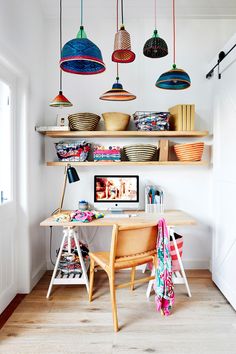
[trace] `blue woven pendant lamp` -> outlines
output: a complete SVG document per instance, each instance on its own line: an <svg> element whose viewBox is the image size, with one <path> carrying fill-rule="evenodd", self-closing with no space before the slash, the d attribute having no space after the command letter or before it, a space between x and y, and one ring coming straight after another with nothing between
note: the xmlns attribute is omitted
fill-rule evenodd
<svg viewBox="0 0 236 354"><path fill-rule="evenodd" d="M67 107L72 106L72 103L63 95L62 88L62 72L60 68L60 86L59 93L53 100L50 104L51 107ZM60 55L61 57L62 41L62 0L60 0L59 5L60 3L60 15L59 13L60 19Z"/></svg>
<svg viewBox="0 0 236 354"><path fill-rule="evenodd" d="M81 6L81 26L76 38L71 40L65 44L62 50L61 57L60 66L62 70L70 73L84 75L89 75L101 73L105 70L105 66L100 49L91 41L87 37L83 25L83 0L80 0Z"/></svg>
<svg viewBox="0 0 236 354"><path fill-rule="evenodd" d="M189 76L184 70L177 68L175 63L176 53L176 43L175 36L176 38L175 19L175 0L172 0L172 4L173 26L173 63L172 69L160 75L160 76L156 82L156 87L163 89L172 90L182 90L187 88L191 86L191 81Z"/></svg>
<svg viewBox="0 0 236 354"><path fill-rule="evenodd" d="M155 28L153 34L151 38L147 40L143 48L143 53L146 57L153 58L160 58L166 56L168 53L168 47L165 41L160 37L159 36L157 29L157 17L156 4L156 0L154 0L154 4L155 22Z"/></svg>

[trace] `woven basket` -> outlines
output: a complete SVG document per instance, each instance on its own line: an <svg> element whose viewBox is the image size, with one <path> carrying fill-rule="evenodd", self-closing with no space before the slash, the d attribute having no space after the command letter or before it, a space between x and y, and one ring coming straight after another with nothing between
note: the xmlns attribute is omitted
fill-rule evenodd
<svg viewBox="0 0 236 354"><path fill-rule="evenodd" d="M177 156L178 160L183 161L201 161L201 160L203 153L204 147L204 143L202 142L196 142L198 143L186 144L182 144L174 145L174 149Z"/></svg>
<svg viewBox="0 0 236 354"><path fill-rule="evenodd" d="M138 162L142 162L149 161L153 160L155 154L157 150L157 148L155 145L147 144L136 144L138 145L134 145L124 146L124 150L125 154L129 161Z"/></svg>
<svg viewBox="0 0 236 354"><path fill-rule="evenodd" d="M96 128L100 119L100 116L97 115L92 113L77 113L68 116L69 126L71 130L78 131L91 131L96 130Z"/></svg>
<svg viewBox="0 0 236 354"><path fill-rule="evenodd" d="M105 112L107 113L102 113L102 116L104 120L105 124L106 130L111 131L123 131L127 129L130 119L130 115L124 113L116 112Z"/></svg>

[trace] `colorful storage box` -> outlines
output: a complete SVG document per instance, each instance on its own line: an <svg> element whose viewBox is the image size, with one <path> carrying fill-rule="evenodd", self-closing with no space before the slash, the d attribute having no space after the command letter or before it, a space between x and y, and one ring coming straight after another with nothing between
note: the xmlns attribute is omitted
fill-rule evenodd
<svg viewBox="0 0 236 354"><path fill-rule="evenodd" d="M60 142L55 144L57 155L59 160L62 161L78 161L82 162L87 160L88 154L90 150L90 144L85 141L67 141L65 142Z"/></svg>
<svg viewBox="0 0 236 354"><path fill-rule="evenodd" d="M138 111L133 114L134 121L137 129L137 130L150 131L162 131L169 130L170 126L169 125L170 112L159 112L149 111L151 112L143 111Z"/></svg>
<svg viewBox="0 0 236 354"><path fill-rule="evenodd" d="M94 161L112 161L117 162L121 161L121 148L117 146L111 146L107 147L103 146L94 146Z"/></svg>

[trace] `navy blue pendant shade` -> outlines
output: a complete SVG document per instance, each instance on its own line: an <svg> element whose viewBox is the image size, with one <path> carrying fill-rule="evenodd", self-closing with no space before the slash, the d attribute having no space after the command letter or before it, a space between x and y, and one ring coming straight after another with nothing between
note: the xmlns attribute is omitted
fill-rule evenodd
<svg viewBox="0 0 236 354"><path fill-rule="evenodd" d="M67 169L67 174L69 183L73 183L79 181L80 179L75 168L71 166L70 165Z"/></svg>
<svg viewBox="0 0 236 354"><path fill-rule="evenodd" d="M156 82L156 87L163 89L176 90L182 90L187 88L191 86L191 81L189 76L184 70L176 68L176 65L174 64L172 69L160 75L159 79Z"/></svg>
<svg viewBox="0 0 236 354"><path fill-rule="evenodd" d="M86 36L83 26L81 26L79 31L77 37L73 39L66 43L62 49L61 55L60 66L62 70L70 73L84 75L88 75L97 74L105 71L105 66L100 49L90 40Z"/></svg>

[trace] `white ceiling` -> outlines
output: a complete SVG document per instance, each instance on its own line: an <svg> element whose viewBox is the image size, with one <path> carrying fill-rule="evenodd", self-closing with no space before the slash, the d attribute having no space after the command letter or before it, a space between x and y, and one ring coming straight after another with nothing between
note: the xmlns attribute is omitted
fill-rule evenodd
<svg viewBox="0 0 236 354"><path fill-rule="evenodd" d="M194 18L236 18L236 0L176 0L176 12L179 17ZM154 0L124 0L125 12L125 16L148 17L152 15ZM96 16L97 12L103 11L103 18L107 17L111 14L114 15L116 0L84 0L84 5L85 15L87 11L91 11L91 15ZM63 0L63 17L70 18L80 17L80 0ZM42 5L44 15L48 18L53 18L58 17L59 0L39 0ZM171 15L171 0L157 0L158 12L158 17L167 17Z"/></svg>

